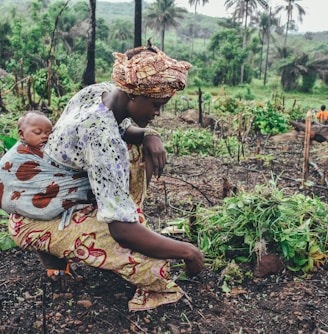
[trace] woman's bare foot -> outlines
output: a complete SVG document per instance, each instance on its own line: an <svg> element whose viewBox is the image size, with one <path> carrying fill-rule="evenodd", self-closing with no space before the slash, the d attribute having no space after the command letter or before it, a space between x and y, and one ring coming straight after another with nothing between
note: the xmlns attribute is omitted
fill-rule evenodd
<svg viewBox="0 0 328 334"><path fill-rule="evenodd" d="M40 260L45 267L47 271L48 277L55 281L60 280L58 279L63 279L67 280L72 279L75 281L82 281L83 277L77 274L70 266L65 258L59 258L51 254L39 251L37 251L38 257L39 255Z"/></svg>

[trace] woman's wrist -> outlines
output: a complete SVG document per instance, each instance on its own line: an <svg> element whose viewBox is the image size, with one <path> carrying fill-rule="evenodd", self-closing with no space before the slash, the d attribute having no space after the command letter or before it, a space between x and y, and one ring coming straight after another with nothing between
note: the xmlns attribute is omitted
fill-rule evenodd
<svg viewBox="0 0 328 334"><path fill-rule="evenodd" d="M147 136L155 136L160 137L160 133L159 132L155 130L150 128L146 128L144 132L144 139Z"/></svg>

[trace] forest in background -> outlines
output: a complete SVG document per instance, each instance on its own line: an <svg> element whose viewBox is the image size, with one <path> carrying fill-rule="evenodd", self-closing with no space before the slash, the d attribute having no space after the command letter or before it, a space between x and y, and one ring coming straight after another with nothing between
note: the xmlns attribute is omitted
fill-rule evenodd
<svg viewBox="0 0 328 334"><path fill-rule="evenodd" d="M298 34L291 30L288 36L288 45L284 47L284 25L270 23L270 34L267 33L267 12L259 12L251 17L247 33L247 46L244 45L243 28L242 23L231 18L216 18L185 12L175 18L175 26L167 27L165 33L165 51L172 57L189 61L194 64L189 77L188 88L194 92L200 88L210 92L237 86L245 91L238 95L251 100L256 86L266 86L265 92L280 91L311 96L318 94L324 95L326 91L328 60L328 32ZM81 85L81 78L86 66L88 37L90 26L88 1L37 0L31 1L16 0L8 1L0 0L1 19L0 28L0 68L9 75L0 77L1 101L3 109L14 110L31 107L45 101L48 106L53 105L55 109L60 110L67 100ZM96 1L96 34L95 57L96 81L109 80L113 61L112 51L122 52L133 47L134 29L134 2L114 3ZM159 46L161 42L160 29L147 18L151 5L143 1L142 44L151 36L153 44ZM9 100L8 91L16 94L18 101ZM241 65L243 69L243 82L241 83ZM173 5L173 13L178 11Z"/></svg>

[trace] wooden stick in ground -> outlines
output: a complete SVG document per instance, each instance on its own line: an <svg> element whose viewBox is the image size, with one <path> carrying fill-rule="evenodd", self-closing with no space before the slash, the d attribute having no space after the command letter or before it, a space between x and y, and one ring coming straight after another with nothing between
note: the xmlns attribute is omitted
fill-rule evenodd
<svg viewBox="0 0 328 334"><path fill-rule="evenodd" d="M312 116L312 112L313 111L309 110L306 115L305 137L304 142L304 151L303 170L302 183L302 187L304 187L305 183L307 180L309 164L309 160L310 142L311 124Z"/></svg>

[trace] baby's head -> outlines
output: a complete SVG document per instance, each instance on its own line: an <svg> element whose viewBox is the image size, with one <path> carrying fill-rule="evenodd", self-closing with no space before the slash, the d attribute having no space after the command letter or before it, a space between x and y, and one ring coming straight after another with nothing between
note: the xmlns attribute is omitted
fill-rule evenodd
<svg viewBox="0 0 328 334"><path fill-rule="evenodd" d="M47 142L48 138L52 131L52 123L43 113L39 111L34 110L32 111L27 111L19 118L18 123L18 133L20 140L31 146L41 149L45 144Z"/></svg>

